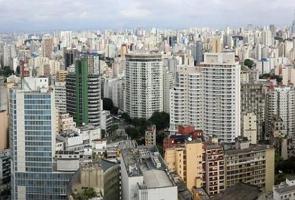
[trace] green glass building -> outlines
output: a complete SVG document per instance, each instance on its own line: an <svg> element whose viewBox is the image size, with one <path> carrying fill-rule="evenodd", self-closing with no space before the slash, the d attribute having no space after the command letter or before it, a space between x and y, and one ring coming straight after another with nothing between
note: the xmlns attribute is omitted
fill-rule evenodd
<svg viewBox="0 0 295 200"><path fill-rule="evenodd" d="M89 66L92 66L90 62L94 59L89 59L88 57L84 57L77 60L75 64L75 72L69 73L66 79L67 106L67 112L73 116L75 121L78 126L83 125L91 124L95 126L100 126L101 100L100 81L100 77L99 72L95 73L89 71Z"/></svg>

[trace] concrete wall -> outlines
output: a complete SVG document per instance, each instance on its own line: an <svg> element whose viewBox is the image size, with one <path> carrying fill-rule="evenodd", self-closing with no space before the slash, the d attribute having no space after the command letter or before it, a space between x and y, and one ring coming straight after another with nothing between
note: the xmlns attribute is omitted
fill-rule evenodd
<svg viewBox="0 0 295 200"><path fill-rule="evenodd" d="M0 111L0 150L3 150L8 148L8 115L7 111Z"/></svg>

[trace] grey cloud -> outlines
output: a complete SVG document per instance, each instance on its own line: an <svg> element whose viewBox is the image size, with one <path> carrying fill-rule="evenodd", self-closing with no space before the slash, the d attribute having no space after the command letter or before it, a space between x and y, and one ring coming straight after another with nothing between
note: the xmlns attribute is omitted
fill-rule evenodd
<svg viewBox="0 0 295 200"><path fill-rule="evenodd" d="M268 24L273 23L281 25L290 24L293 17L295 6L295 0L10 0L8 1L0 0L0 31L14 30L47 29L61 29L98 28L106 27L111 28L122 28L128 26L155 26L160 27L209 26L242 25L250 23L257 24Z"/></svg>

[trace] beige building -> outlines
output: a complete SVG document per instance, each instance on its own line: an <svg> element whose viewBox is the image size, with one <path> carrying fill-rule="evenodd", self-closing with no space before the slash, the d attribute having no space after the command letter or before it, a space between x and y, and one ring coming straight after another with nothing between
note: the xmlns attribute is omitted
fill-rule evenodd
<svg viewBox="0 0 295 200"><path fill-rule="evenodd" d="M59 70L58 72L57 70L56 78L58 82L65 82L66 78L67 74L68 76L68 71L64 70Z"/></svg>
<svg viewBox="0 0 295 200"><path fill-rule="evenodd" d="M8 115L7 111L3 110L1 111L0 109L0 150L3 150L8 148Z"/></svg>
<svg viewBox="0 0 295 200"><path fill-rule="evenodd" d="M248 113L244 114L242 120L243 118L242 124L243 122L243 128L242 133L244 134L243 136L248 138L249 142L252 144L257 144L257 118L255 114L255 113L251 112L253 113Z"/></svg>
<svg viewBox="0 0 295 200"><path fill-rule="evenodd" d="M258 186L268 192L272 191L274 183L274 148L270 147L266 145L250 145L247 140L237 140L234 148L231 148L225 151L225 188L230 187L240 182L246 183Z"/></svg>
<svg viewBox="0 0 295 200"><path fill-rule="evenodd" d="M58 124L58 132L64 132L68 130L71 130L78 131L77 127L76 129L76 124L73 119L73 117L68 114L70 113L61 113L60 115L59 113Z"/></svg>
<svg viewBox="0 0 295 200"><path fill-rule="evenodd" d="M120 166L117 164L106 160L102 160L96 163L88 163L81 166L77 174L74 175L71 186L74 193L80 191L84 188L94 188L97 194L98 194L106 200L119 200L121 195L120 192Z"/></svg>
<svg viewBox="0 0 295 200"><path fill-rule="evenodd" d="M203 164L204 170L204 188L210 197L221 192L224 191L225 187L225 168L224 155L224 151L222 146L216 143L210 143L208 144L204 144L204 166Z"/></svg>
<svg viewBox="0 0 295 200"><path fill-rule="evenodd" d="M295 82L295 68L292 66L284 66L282 69L281 73L282 72L281 76L282 74L282 84L286 86L290 84L293 84L294 86Z"/></svg>
<svg viewBox="0 0 295 200"><path fill-rule="evenodd" d="M186 184L188 189L192 191L194 187L195 188L199 188L202 187L203 171L202 163L203 157L203 146L202 142L198 141L192 141L194 142L187 143L180 147L168 148L165 152L165 158L164 158L167 164L167 166L169 170L174 171L183 179Z"/></svg>
<svg viewBox="0 0 295 200"><path fill-rule="evenodd" d="M156 145L156 127L155 125L151 125L153 126L148 127L146 131L145 132L145 145L147 146L152 145Z"/></svg>

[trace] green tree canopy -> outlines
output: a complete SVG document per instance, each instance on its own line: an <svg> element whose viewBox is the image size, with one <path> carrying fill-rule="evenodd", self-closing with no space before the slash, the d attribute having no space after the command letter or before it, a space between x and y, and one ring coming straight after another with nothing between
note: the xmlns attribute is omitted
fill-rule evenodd
<svg viewBox="0 0 295 200"><path fill-rule="evenodd" d="M154 112L150 119L149 120L151 123L156 125L157 130L162 130L169 127L169 125L170 117L168 113L162 112Z"/></svg>
<svg viewBox="0 0 295 200"><path fill-rule="evenodd" d="M0 76L8 77L13 74L14 74L14 71L9 68L11 67L8 66L6 66L1 69L0 70Z"/></svg>
<svg viewBox="0 0 295 200"><path fill-rule="evenodd" d="M86 187L88 188L83 188L81 192L78 193L73 195L74 199L77 200L87 200L93 198L97 196L97 194L94 189L95 188L90 188Z"/></svg>
<svg viewBox="0 0 295 200"><path fill-rule="evenodd" d="M113 103L112 99L108 98L103 98L103 110L107 110L111 111L112 110L114 106L113 107Z"/></svg>
<svg viewBox="0 0 295 200"><path fill-rule="evenodd" d="M244 61L244 65L251 69L255 66L255 64L253 60L249 59L245 59Z"/></svg>
<svg viewBox="0 0 295 200"><path fill-rule="evenodd" d="M125 130L127 135L133 140L135 140L139 139L141 135L138 129L134 127L127 127Z"/></svg>

